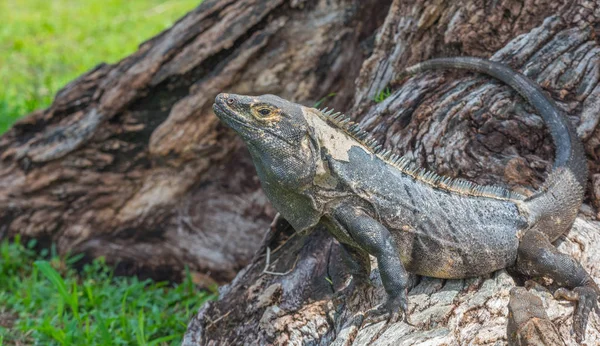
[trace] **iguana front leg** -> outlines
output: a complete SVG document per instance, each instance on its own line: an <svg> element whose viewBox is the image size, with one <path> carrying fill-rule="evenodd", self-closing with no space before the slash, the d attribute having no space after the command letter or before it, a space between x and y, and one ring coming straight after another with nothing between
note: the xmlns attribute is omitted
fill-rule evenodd
<svg viewBox="0 0 600 346"><path fill-rule="evenodd" d="M399 253L389 231L376 220L368 215L365 211L358 207L342 204L336 208L333 215L339 223L347 232L350 236L363 250L376 257L383 285L387 294L387 301L383 304L372 310L367 313L367 319L389 314L393 317L399 308L406 315L408 305L407 294L408 278L408 274L400 260Z"/></svg>
<svg viewBox="0 0 600 346"><path fill-rule="evenodd" d="M535 230L528 230L521 239L519 247L516 268L519 272L532 277L550 277L557 285L571 289L572 291L561 288L555 292L555 297L576 300L577 304L573 318L573 327L578 343L583 340L590 312L594 310L600 315L600 311L597 300L600 295L600 290L593 279L579 263L570 256L559 252L552 244L545 233Z"/></svg>

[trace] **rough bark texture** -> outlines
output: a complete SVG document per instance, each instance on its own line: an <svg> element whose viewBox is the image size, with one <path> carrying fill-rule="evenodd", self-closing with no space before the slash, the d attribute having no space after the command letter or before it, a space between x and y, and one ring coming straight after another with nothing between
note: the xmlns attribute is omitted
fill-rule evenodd
<svg viewBox="0 0 600 346"><path fill-rule="evenodd" d="M0 237L19 235L57 242L59 250L106 256L126 272L144 273L161 278L176 278L185 264L222 282L233 277L238 269L250 262L223 290L219 301L206 305L190 323L185 345L249 344L394 345L400 344L497 345L506 344L509 290L524 279L501 271L484 278L451 281L416 277L409 309L417 328L401 323L360 327L360 313L384 298L377 271L372 274L374 289L333 301L333 294L343 288L347 278L339 256L338 245L321 229L301 239L281 220L264 236L274 212L261 192L246 151L232 133L219 124L209 108L216 93L223 91L251 94L273 93L309 105L334 91L326 105L348 112L390 147L441 174L468 178L479 183L502 183L522 191L539 186L552 163L553 146L541 118L507 87L484 76L452 72L427 73L401 80L397 77L404 66L433 57L462 55L486 57L509 64L542 85L574 123L586 147L591 174L587 203L581 212L594 219L600 198L599 63L600 49L596 36L600 15L600 1L502 0L497 1L403 0L385 1L329 0L208 0L169 30L142 45L138 52L114 66L102 65L64 88L49 109L31 114L0 139ZM580 219L559 247L579 259L596 279L600 281L600 224ZM542 289L528 291L540 297L559 335L569 345L576 344L570 334L572 303L557 301ZM599 317L592 317L586 338L589 345L600 343ZM392 95L377 105L371 99L386 87ZM523 333L536 333L536 320L522 328ZM267 248L271 249L267 267Z"/></svg>
<svg viewBox="0 0 600 346"><path fill-rule="evenodd" d="M86 253L90 257L105 256L112 263L119 263L118 272L148 275L161 279L177 279L186 265L199 274L204 273L221 282L229 281L249 261L259 245L274 213L261 190L245 148L230 131L220 124L210 108L216 94L225 90L245 94L271 93L311 105L332 92L338 92L332 102L342 107L352 99L354 81L367 54L369 38L383 21L388 5L385 1L373 1L367 6L360 0L319 1L247 0L243 1L207 0L168 30L140 46L139 51L115 65L101 65L68 85L58 93L51 107L24 118L0 139L0 238L16 235L57 243L59 252Z"/></svg>

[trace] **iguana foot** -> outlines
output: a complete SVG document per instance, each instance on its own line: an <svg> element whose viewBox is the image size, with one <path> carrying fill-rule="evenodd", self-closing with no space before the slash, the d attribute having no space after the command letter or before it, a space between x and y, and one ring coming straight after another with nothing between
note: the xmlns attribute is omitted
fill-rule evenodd
<svg viewBox="0 0 600 346"><path fill-rule="evenodd" d="M560 298L572 301L576 301L577 303L573 317L573 329L575 333L576 342L582 342L584 338L587 325L590 313L594 310L599 317L600 315L600 308L598 305L599 292L594 288L589 286L583 286L570 290L564 288L560 288L555 291L554 296L558 299Z"/></svg>
<svg viewBox="0 0 600 346"><path fill-rule="evenodd" d="M411 326L413 325L408 318L408 301L406 289L404 292L394 297L389 296L386 302L376 307L371 309L366 312L363 324L368 324L377 323L386 320L390 323L394 323L400 320L400 316L404 316L403 321Z"/></svg>
<svg viewBox="0 0 600 346"><path fill-rule="evenodd" d="M547 277L552 279L555 284L563 288L558 289L554 294L556 298L564 298L568 300L577 301L575 312L573 318L573 330L577 341L581 342L584 338L586 328L590 312L594 310L600 315L597 299L600 294L600 290L586 270L575 259L568 255L560 252L554 247L545 233L533 229L525 232L520 241L517 258L516 269L521 273L530 277ZM567 288L573 288L571 292Z"/></svg>

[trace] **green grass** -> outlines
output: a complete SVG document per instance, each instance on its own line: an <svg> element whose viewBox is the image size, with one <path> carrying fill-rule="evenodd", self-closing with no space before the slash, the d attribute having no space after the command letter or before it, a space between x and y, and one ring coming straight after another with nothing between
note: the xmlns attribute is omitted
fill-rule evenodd
<svg viewBox="0 0 600 346"><path fill-rule="evenodd" d="M55 93L68 82L102 62L114 63L136 50L139 44L170 26L179 18L199 4L201 0L4 0L0 0L0 93L0 135L18 118L36 109L48 107Z"/></svg>
<svg viewBox="0 0 600 346"><path fill-rule="evenodd" d="M165 282L141 281L135 278L114 277L111 269L100 259L84 266L80 273L74 270L73 265L81 257L60 258L46 251L38 255L32 250L33 242L24 247L17 238L13 243L0 242L0 345L26 344L55 345L179 345L188 322L200 305L209 299L213 299L215 294L197 290L188 274L183 283L173 286Z"/></svg>

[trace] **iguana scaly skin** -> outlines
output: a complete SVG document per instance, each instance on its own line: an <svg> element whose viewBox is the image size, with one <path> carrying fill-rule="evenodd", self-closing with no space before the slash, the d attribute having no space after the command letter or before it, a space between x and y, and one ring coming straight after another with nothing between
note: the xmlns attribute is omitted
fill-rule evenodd
<svg viewBox="0 0 600 346"><path fill-rule="evenodd" d="M507 83L536 108L547 124L556 146L556 157L553 169L544 185L530 198L499 187L477 185L462 179L454 180L421 169L384 149L367 133L341 114L305 107L272 95L246 96L227 94L218 95L213 107L217 116L240 135L247 144L265 192L277 210L299 232L308 230L318 224L325 225L346 251L350 269L356 280L367 280L369 276L369 253L377 258L383 284L388 296L387 301L370 312L371 317L406 312L408 272L439 278L468 278L511 267L530 277L550 276L559 286L574 290L561 290L561 295L578 301L574 319L574 328L578 341L583 338L590 310L597 309L599 289L587 272L572 257L558 252L551 243L571 228L582 202L587 176L587 168L582 146L573 128L539 87L524 76L498 63L480 59L463 57L431 60L408 68L408 73L444 68L463 69L484 73Z"/></svg>

